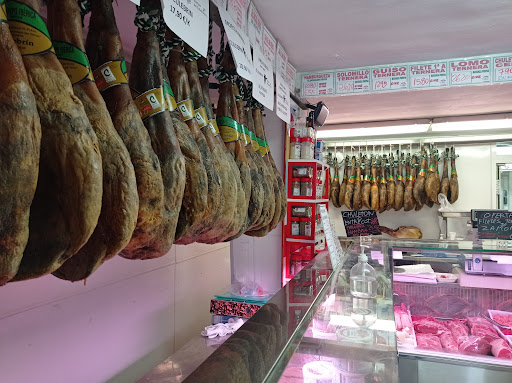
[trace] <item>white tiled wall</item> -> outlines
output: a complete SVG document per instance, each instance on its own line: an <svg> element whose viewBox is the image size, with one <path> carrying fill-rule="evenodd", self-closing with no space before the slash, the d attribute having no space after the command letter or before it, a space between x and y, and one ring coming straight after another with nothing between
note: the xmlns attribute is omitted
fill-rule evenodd
<svg viewBox="0 0 512 383"><path fill-rule="evenodd" d="M174 246L169 254L159 259L144 261L131 261L116 257L105 264L83 284L62 281L50 275L36 280L13 283L0 288L0 368L2 382L19 383L33 381L59 383L134 382L167 356L210 323L209 301L213 295L224 290L230 279L229 243L202 245Z"/></svg>

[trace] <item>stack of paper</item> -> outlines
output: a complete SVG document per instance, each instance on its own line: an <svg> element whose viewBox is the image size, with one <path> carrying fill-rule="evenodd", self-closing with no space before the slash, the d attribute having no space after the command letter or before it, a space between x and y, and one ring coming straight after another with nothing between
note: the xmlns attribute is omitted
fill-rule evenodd
<svg viewBox="0 0 512 383"><path fill-rule="evenodd" d="M400 282L422 283L433 284L437 284L436 275L432 267L428 264L419 264L415 265L409 265L399 266L394 268L393 280Z"/></svg>

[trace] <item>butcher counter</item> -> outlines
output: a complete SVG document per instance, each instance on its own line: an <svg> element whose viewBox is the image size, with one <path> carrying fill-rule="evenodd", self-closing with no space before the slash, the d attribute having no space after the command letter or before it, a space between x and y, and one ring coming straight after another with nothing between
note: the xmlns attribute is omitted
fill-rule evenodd
<svg viewBox="0 0 512 383"><path fill-rule="evenodd" d="M155 368L139 381L144 383L249 381L256 382L342 382L437 383L448 376L459 382L475 383L479 382L508 383L512 382L512 361L489 356L477 356L445 353L411 347L397 346L395 327L394 304L406 303L423 314L430 296L444 299L448 296L471 303L464 313L474 315L483 305L489 308L512 301L512 291L464 287L454 284L441 284L431 285L393 281L392 266L409 262L442 263L455 265L470 253L512 255L510 251L494 245L472 247L464 243L372 239L365 243L371 256L369 262L377 272L377 296L373 299L360 299L351 297L349 273L360 251L358 243L352 242L344 252L340 265L333 271L327 252L322 252L302 270L232 336L219 339L194 339ZM451 308L443 307L447 314Z"/></svg>

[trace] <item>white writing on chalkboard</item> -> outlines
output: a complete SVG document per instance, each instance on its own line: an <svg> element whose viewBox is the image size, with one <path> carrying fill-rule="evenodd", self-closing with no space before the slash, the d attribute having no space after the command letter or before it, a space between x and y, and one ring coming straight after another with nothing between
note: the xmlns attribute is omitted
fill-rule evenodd
<svg viewBox="0 0 512 383"><path fill-rule="evenodd" d="M476 214L477 226L478 234L480 239L512 239L512 212L494 211L478 211Z"/></svg>

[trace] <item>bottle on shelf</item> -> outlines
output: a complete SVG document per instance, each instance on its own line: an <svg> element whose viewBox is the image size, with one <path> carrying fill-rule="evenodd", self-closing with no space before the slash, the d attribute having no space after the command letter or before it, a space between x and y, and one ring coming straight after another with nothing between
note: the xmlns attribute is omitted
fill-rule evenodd
<svg viewBox="0 0 512 383"><path fill-rule="evenodd" d="M377 294L377 277L374 268L368 264L368 258L364 251L366 246L360 245L361 252L357 264L353 266L350 272L350 289L352 297L361 298L374 298Z"/></svg>

